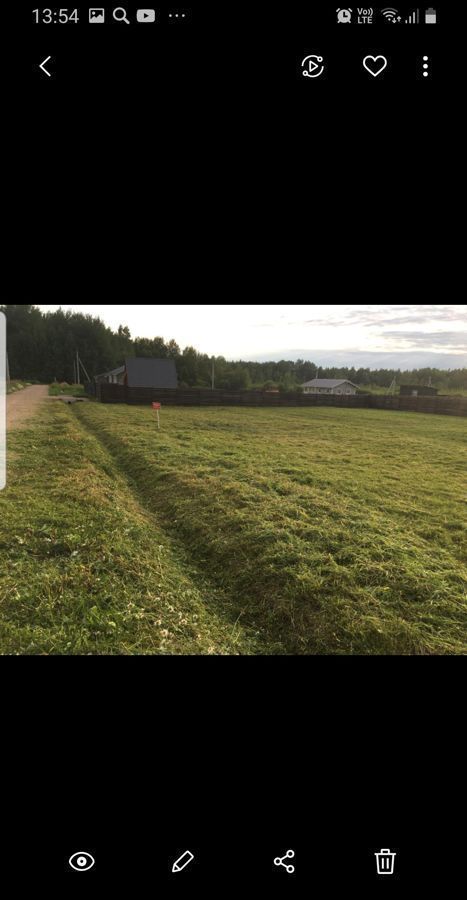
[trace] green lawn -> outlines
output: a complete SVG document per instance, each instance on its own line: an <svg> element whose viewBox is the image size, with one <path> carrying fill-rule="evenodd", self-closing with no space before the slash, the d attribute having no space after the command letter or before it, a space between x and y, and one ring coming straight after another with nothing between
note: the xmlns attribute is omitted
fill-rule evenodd
<svg viewBox="0 0 467 900"><path fill-rule="evenodd" d="M54 383L49 386L49 396L62 396L85 397L85 390L83 385L68 385L66 384L62 385L58 383Z"/></svg>
<svg viewBox="0 0 467 900"><path fill-rule="evenodd" d="M373 410L312 409L165 408L159 433L151 409L94 404L64 407L52 404L31 429L10 436L9 485L0 497L1 527L0 648L3 653L384 654L458 654L467 652L467 488L465 478L465 419Z"/></svg>

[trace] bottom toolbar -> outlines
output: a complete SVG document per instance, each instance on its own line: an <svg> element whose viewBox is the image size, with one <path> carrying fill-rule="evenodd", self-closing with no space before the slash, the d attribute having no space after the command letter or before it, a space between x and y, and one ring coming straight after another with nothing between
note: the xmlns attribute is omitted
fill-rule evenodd
<svg viewBox="0 0 467 900"><path fill-rule="evenodd" d="M54 841L51 835L40 843L24 842L20 849L12 848L9 856L17 890L33 881L36 885L57 882L69 887L74 883L85 889L94 884L143 887L147 886L168 888L226 884L244 886L253 884L303 886L308 889L370 886L374 890L380 883L391 882L421 887L425 878L432 886L438 881L446 886L456 874L451 860L462 860L462 849L437 840L427 862L427 849L425 843L390 841L395 834L389 829L378 834L379 843L357 843L344 835L323 832L320 837L311 837L307 841L292 835L288 842L285 835L265 842L247 835L235 838L226 833L224 839L197 841L195 836L187 836L184 842L167 843L155 834L147 833L138 840L121 834L107 835L107 840L97 839L90 828L87 839L84 830L71 841ZM9 870L0 872L0 886L4 885L9 876Z"/></svg>

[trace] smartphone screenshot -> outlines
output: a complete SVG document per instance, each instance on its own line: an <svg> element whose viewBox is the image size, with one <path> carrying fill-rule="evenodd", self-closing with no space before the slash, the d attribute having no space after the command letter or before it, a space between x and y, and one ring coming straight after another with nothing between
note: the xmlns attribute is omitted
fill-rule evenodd
<svg viewBox="0 0 467 900"><path fill-rule="evenodd" d="M448 18L445 6L342 8L323 3L155 5L123 4L40 8L22 3L17 14L27 61L21 80L25 159L17 162L25 220L18 284L0 306L0 644L3 708L2 889L85 897L123 890L136 897L249 892L307 896L355 889L365 896L398 895L432 887L453 894L465 866L464 833L455 820L463 801L461 714L467 644L464 463L467 390L466 307L447 296L442 277L439 201L445 188L448 154L445 49Z"/></svg>

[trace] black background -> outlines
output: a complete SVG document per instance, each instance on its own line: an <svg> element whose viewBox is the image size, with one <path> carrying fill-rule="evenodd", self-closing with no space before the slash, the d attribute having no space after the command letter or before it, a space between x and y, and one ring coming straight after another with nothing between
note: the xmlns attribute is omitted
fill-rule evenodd
<svg viewBox="0 0 467 900"><path fill-rule="evenodd" d="M435 300L442 266L435 249L451 118L442 97L439 58L442 28L406 27L396 34L388 25L338 28L331 5L220 5L195 9L192 26L32 26L29 6L22 22L28 46L27 165L20 171L25 207L20 235L26 249L17 302L111 303L206 302L310 302ZM447 889L457 880L465 852L455 820L464 778L460 729L462 662L455 659L32 659L2 660L4 732L3 883L83 894L124 886L140 897L154 885L165 893L183 892L198 880L218 894L234 885L296 892L352 886L372 896L434 885ZM393 75L373 80L361 74L360 53L388 51L394 61ZM330 59L326 79L302 80L299 62L310 51ZM395 878L376 879L374 852L386 846L399 851ZM72 873L66 864L70 854L86 849L97 862L90 873ZM425 53L427 37L434 45L433 78L418 79L416 59ZM290 848L296 849L296 876L274 869L272 859ZM169 863L186 848L193 850L197 862L173 879ZM54 76L47 80L36 64L51 54Z"/></svg>
<svg viewBox="0 0 467 900"><path fill-rule="evenodd" d="M186 890L196 881L211 891L227 891L232 887L304 892L354 887L366 896L428 888L451 891L461 879L464 861L462 716L459 703L463 674L463 660L322 658L304 659L87 659L3 660L3 670L10 687L3 696L7 738L3 750L5 797L3 824L4 883L24 887L63 888L81 894L124 887L141 897L153 886L167 894ZM377 878L374 853L385 847L398 852L395 877ZM73 873L66 864L72 853L90 851L97 863L90 873ZM171 862L187 848L194 852L197 862L175 877L170 874ZM294 877L273 866L273 859L290 848L296 852Z"/></svg>
<svg viewBox="0 0 467 900"><path fill-rule="evenodd" d="M337 94L351 84L354 89L378 83L378 96L385 93L381 86L410 93L414 82L422 82L424 95L430 93L438 80L437 61L442 46L443 11L438 8L438 24L424 25L423 7L420 25L388 24L375 9L373 24L337 24L336 7L330 4L256 4L251 7L244 5L198 4L188 10L186 21L169 24L167 4L158 5L158 24L136 23L136 4L130 2L126 7L130 24L112 21L112 6L106 6L106 24L94 25L88 23L87 8L82 7L78 24L32 24L35 19L31 16L31 75L33 83L42 84L50 80L36 66L47 55L52 55L50 84L58 84L58 90L75 86L81 93L87 84L101 109L109 102L108 93L119 91L121 99L137 103L139 98L151 99L157 105L176 90L186 95L193 93L203 105L208 105L216 95L249 106L255 99L273 102L285 97L292 103L300 83L306 89L308 102L314 102L309 90L320 86L323 94L329 81ZM301 78L301 60L309 53L321 53L325 58L325 75L315 80ZM365 53L387 55L389 69L375 80L363 69L361 63ZM430 78L424 79L421 56L430 55ZM413 8L398 7L404 15Z"/></svg>
<svg viewBox="0 0 467 900"><path fill-rule="evenodd" d="M36 295L79 291L83 297L91 290L113 302L113 282L125 298L152 299L155 285L175 297L229 300L229 294L246 302L253 296L270 302L293 295L313 300L317 290L333 301L355 290L398 297L412 288L423 291L426 267L414 263L433 246L452 153L447 136L452 126L452 109L443 93L444 68L440 63L444 19L437 26L338 25L332 5L257 5L246 7L213 4L193 7L193 25L35 25L27 12L29 99L28 145L33 146L31 165L25 172L31 212L29 253ZM308 52L322 53L328 63L325 78L303 79L300 63ZM375 80L361 68L362 54L387 52L391 67ZM432 78L418 77L428 41ZM430 290L437 281L438 256L430 252ZM50 54L52 79L42 73L36 64ZM358 274L365 273L365 280L354 287Z"/></svg>

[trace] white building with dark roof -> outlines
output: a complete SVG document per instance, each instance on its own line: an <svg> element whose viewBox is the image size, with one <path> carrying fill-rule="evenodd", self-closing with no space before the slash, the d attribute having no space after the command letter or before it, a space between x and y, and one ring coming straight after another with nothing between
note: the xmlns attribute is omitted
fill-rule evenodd
<svg viewBox="0 0 467 900"><path fill-rule="evenodd" d="M338 379L332 379L316 378L302 385L304 394L323 394L346 395L354 395L358 393L359 388L348 380Z"/></svg>

